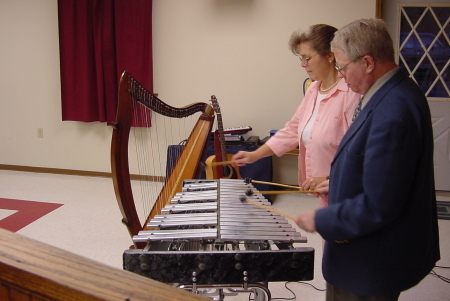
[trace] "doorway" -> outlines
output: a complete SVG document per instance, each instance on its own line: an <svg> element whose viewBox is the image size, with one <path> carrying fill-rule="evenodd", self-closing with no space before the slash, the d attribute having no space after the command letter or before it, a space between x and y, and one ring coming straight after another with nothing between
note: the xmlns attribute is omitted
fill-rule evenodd
<svg viewBox="0 0 450 301"><path fill-rule="evenodd" d="M416 0L403 1L392 0L390 1L382 1L381 14L382 19L386 21L389 31L393 39L398 64L409 72L411 77L417 82L428 99L432 116L435 148L434 153L436 190L450 191L450 55L450 5L447 0L435 0L431 3L425 4Z"/></svg>

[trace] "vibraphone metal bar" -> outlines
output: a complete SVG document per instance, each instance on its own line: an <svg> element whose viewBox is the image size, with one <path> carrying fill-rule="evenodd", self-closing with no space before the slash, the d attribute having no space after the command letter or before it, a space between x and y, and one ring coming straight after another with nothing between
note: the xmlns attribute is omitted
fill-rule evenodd
<svg viewBox="0 0 450 301"><path fill-rule="evenodd" d="M248 189L252 189L255 193L249 197L252 201L271 206L269 202L251 185L242 180L222 179L218 180L186 180L183 184L183 191L177 194L165 208L149 222L148 227L153 230L142 231L132 239L136 242L147 242L147 247L143 250L127 250L124 254L124 269L167 283L176 283L189 285L220 284L242 284L277 281L301 281L313 279L314 249L309 247L294 247L293 243L306 243L307 239L294 229L283 216L240 200Z"/></svg>

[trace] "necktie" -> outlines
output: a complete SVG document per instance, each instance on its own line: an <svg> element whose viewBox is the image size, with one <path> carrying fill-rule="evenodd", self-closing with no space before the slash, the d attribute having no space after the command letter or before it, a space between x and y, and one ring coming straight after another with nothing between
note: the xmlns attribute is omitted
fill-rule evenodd
<svg viewBox="0 0 450 301"><path fill-rule="evenodd" d="M361 100L358 105L355 109L354 115L353 116L352 121L354 121L359 114L361 110L362 106L362 100Z"/></svg>

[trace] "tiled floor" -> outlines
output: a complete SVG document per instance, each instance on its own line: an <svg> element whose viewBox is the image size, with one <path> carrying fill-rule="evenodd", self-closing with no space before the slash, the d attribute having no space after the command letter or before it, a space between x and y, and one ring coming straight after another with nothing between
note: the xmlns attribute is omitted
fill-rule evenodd
<svg viewBox="0 0 450 301"><path fill-rule="evenodd" d="M64 204L16 232L18 233L89 258L108 265L121 269L122 265L122 252L131 245L131 240L125 227L121 223L121 215L116 202L111 179L107 178L32 173L0 170L0 198L61 204ZM432 276L427 276L420 284L401 295L400 301L432 301L450 300L450 284ZM325 293L317 290L306 284L277 282L268 284L273 298L292 298L294 293L298 300L324 300ZM313 196L278 195L274 202L274 207L278 210L292 215L303 210L316 208L318 202ZM317 234L304 234L309 239L306 245L315 248L315 271L314 280L307 282L321 290L326 286L321 274L320 267L322 252L322 238ZM450 220L439 220L441 244L441 260L437 265L444 266L450 266ZM248 294L241 294L237 296L227 296L225 300L235 301L242 300L249 300ZM434 272L450 278L450 269L434 268ZM0 209L0 220L16 212ZM450 195L446 193L440 193L439 200L450 201ZM419 236L416 243L422 243ZM285 285L294 292L292 294Z"/></svg>

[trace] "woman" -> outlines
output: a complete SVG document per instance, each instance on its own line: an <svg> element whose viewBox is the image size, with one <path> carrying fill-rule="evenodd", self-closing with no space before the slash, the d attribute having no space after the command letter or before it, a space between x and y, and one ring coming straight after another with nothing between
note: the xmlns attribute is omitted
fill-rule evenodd
<svg viewBox="0 0 450 301"><path fill-rule="evenodd" d="M337 29L331 26L323 24L311 25L305 32L297 31L292 34L289 43L291 51L300 58L301 65L306 71L310 79L314 81L307 91L303 100L291 120L262 146L253 152L240 151L232 157L233 164L240 166L252 163L264 157L275 155L280 156L289 151L299 147L298 174L298 179L300 187L305 190L314 190L316 186L328 178L332 159L344 134L350 126L355 109L361 99L361 95L354 92L346 86L345 80L340 78L336 69L334 55L330 49L330 43ZM328 201L325 197L320 197L320 206L325 207Z"/></svg>

